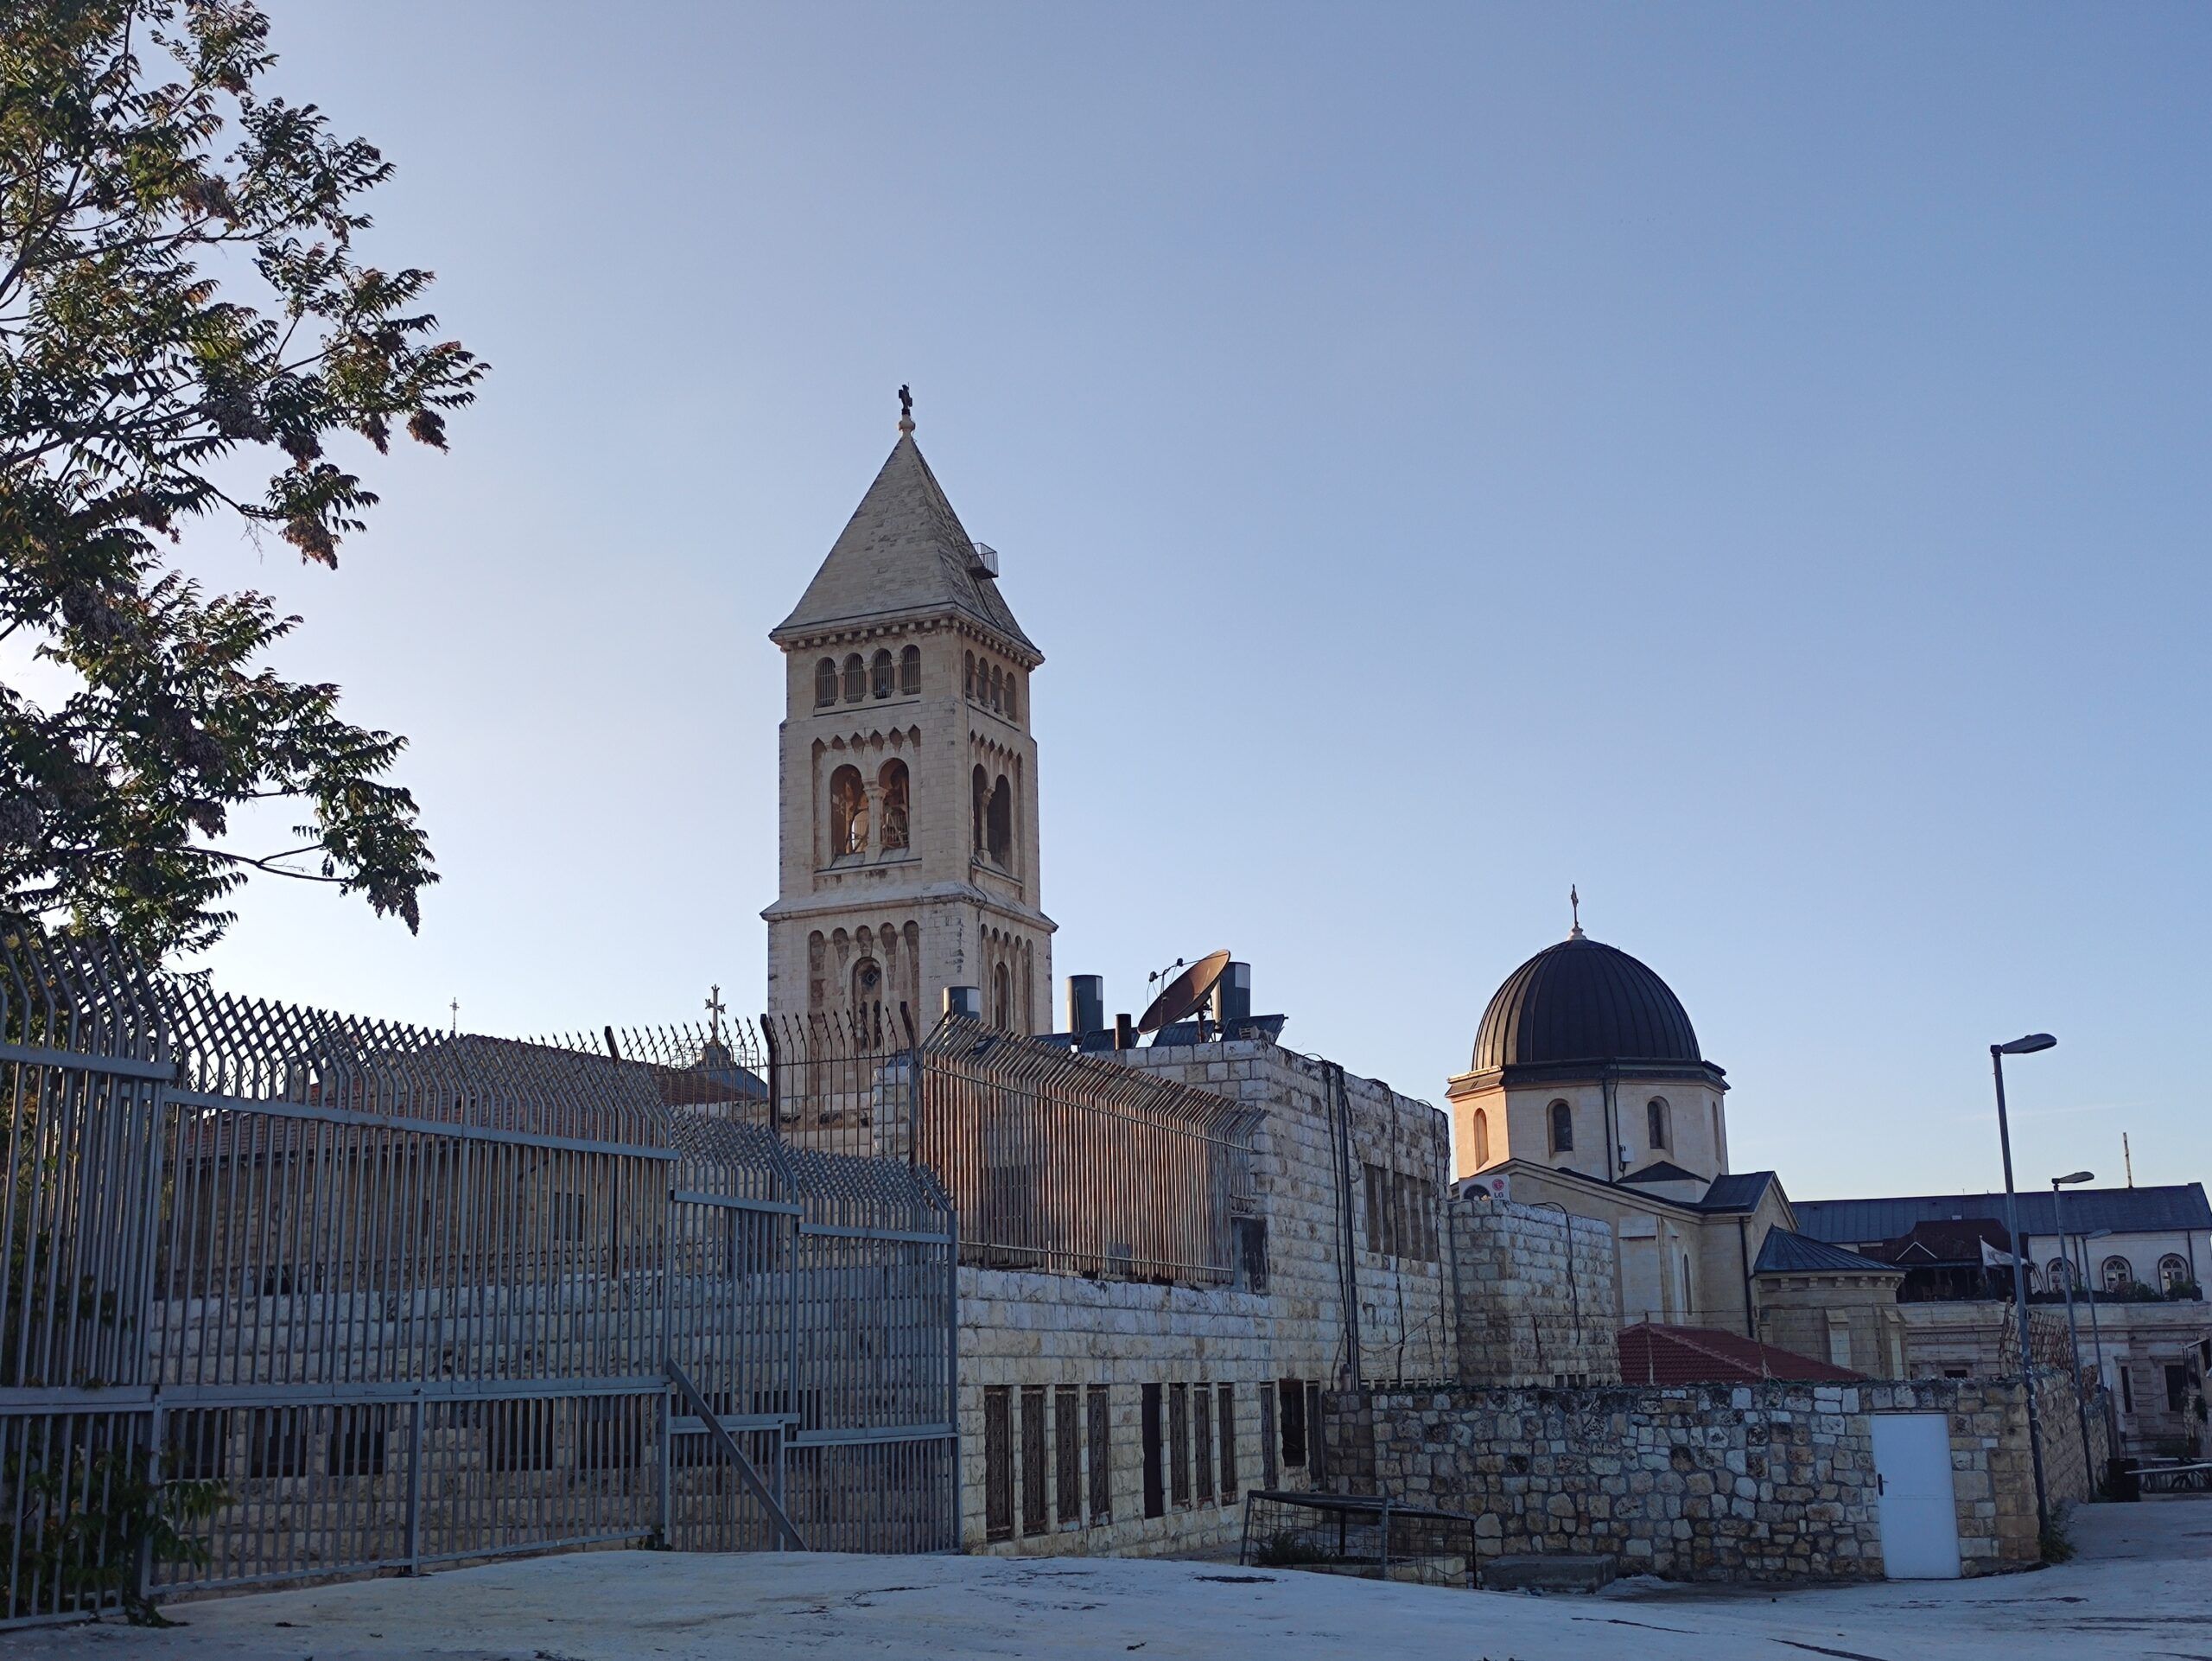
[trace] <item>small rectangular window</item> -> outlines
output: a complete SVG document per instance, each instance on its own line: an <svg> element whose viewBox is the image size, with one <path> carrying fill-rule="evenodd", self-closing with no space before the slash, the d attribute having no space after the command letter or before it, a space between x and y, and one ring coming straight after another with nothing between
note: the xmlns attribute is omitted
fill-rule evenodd
<svg viewBox="0 0 2212 1661"><path fill-rule="evenodd" d="M1224 1383L1217 1387L1220 1471L1220 1499L1224 1505L1233 1505L1238 1498L1239 1484L1236 1441L1236 1428L1233 1384Z"/></svg>
<svg viewBox="0 0 2212 1661"><path fill-rule="evenodd" d="M1110 1399L1109 1387L1093 1386L1087 1391L1090 1523L1094 1526L1109 1521L1112 1516L1110 1453Z"/></svg>
<svg viewBox="0 0 2212 1661"><path fill-rule="evenodd" d="M486 1403L483 1410L487 1435L486 1461L488 1469L512 1472L550 1469L553 1465L552 1402L540 1398Z"/></svg>
<svg viewBox="0 0 2212 1661"><path fill-rule="evenodd" d="M584 1193L573 1192L556 1192L553 1196L554 1238L563 1243L584 1242L588 1236L588 1199Z"/></svg>
<svg viewBox="0 0 2212 1661"><path fill-rule="evenodd" d="M1046 1390L1041 1384L1023 1387L1020 1405L1021 1469L1021 1526L1024 1535L1034 1536L1046 1532L1047 1514L1046 1453Z"/></svg>
<svg viewBox="0 0 2212 1661"><path fill-rule="evenodd" d="M1083 1509L1081 1458L1083 1429L1078 1412L1078 1391L1074 1386L1059 1386L1054 1391L1053 1428L1056 1457L1055 1480L1056 1521L1064 1525L1080 1524Z"/></svg>
<svg viewBox="0 0 2212 1661"><path fill-rule="evenodd" d="M385 1473L387 1440L385 1408L379 1404L336 1408L334 1416L334 1427L327 1448L327 1472L332 1476L380 1476Z"/></svg>
<svg viewBox="0 0 2212 1661"><path fill-rule="evenodd" d="M644 1399L633 1397L601 1396L584 1398L576 1443L576 1464L579 1470L606 1470L628 1468L642 1463L645 1441Z"/></svg>
<svg viewBox="0 0 2212 1661"><path fill-rule="evenodd" d="M1283 1466L1293 1468L1306 1467L1307 1461L1305 1389L1301 1380L1292 1378L1283 1379L1279 1387L1281 1454Z"/></svg>
<svg viewBox="0 0 2212 1661"><path fill-rule="evenodd" d="M202 1409L172 1411L165 1419L168 1445L164 1464L164 1476L175 1480L224 1480L228 1474L230 1409Z"/></svg>
<svg viewBox="0 0 2212 1661"><path fill-rule="evenodd" d="M1161 1517L1165 1511L1164 1458L1162 1416L1162 1386L1155 1383L1141 1386L1141 1416L1144 1514L1147 1518Z"/></svg>
<svg viewBox="0 0 2212 1661"><path fill-rule="evenodd" d="M305 1410L293 1408L253 1410L250 1429L248 1474L254 1478L279 1478L305 1476L308 1467Z"/></svg>
<svg viewBox="0 0 2212 1661"><path fill-rule="evenodd" d="M2183 1412L2186 1402L2189 1379L2186 1367L2180 1365L2166 1365L2164 1368L2166 1397L2169 1411Z"/></svg>
<svg viewBox="0 0 2212 1661"><path fill-rule="evenodd" d="M1260 1412L1259 1443L1262 1450L1263 1488L1272 1491L1277 1488L1280 1481L1278 1461L1276 1386L1271 1382L1262 1382L1257 1386Z"/></svg>
<svg viewBox="0 0 2212 1661"><path fill-rule="evenodd" d="M1210 1388L1203 1384L1193 1386L1192 1410L1193 1463L1197 1500L1202 1504L1211 1503L1214 1496L1214 1468L1212 1439L1213 1418Z"/></svg>
<svg viewBox="0 0 2212 1661"><path fill-rule="evenodd" d="M1389 1217L1392 1225L1389 1231L1388 1247L1392 1256L1404 1258L1416 1254L1409 1225L1411 1215L1408 1181L1402 1174L1391 1171L1385 1174L1385 1181L1388 1186Z"/></svg>
<svg viewBox="0 0 2212 1661"><path fill-rule="evenodd" d="M1366 1245L1370 1252L1381 1253L1383 1250L1382 1173L1373 1163L1363 1163Z"/></svg>
<svg viewBox="0 0 2212 1661"><path fill-rule="evenodd" d="M984 1391L985 1511L987 1541L1010 1540L1014 1531L1014 1490L1010 1390L1006 1386L987 1387Z"/></svg>
<svg viewBox="0 0 2212 1661"><path fill-rule="evenodd" d="M2132 1416L2135 1410L2133 1395L2131 1369L2124 1364L2116 1368L2122 1411Z"/></svg>
<svg viewBox="0 0 2212 1661"><path fill-rule="evenodd" d="M1169 1454L1173 1504L1179 1510L1189 1506L1192 1499L1190 1460L1189 1389L1186 1384L1176 1384L1169 1386Z"/></svg>
<svg viewBox="0 0 2212 1661"><path fill-rule="evenodd" d="M1235 1289L1265 1295L1268 1289L1268 1231L1265 1218L1238 1218L1232 1219L1236 1251Z"/></svg>
<svg viewBox="0 0 2212 1661"><path fill-rule="evenodd" d="M1306 1385L1305 1415L1309 1474L1318 1487L1325 1476L1326 1468L1326 1446L1321 1401L1322 1388L1319 1383L1308 1381Z"/></svg>

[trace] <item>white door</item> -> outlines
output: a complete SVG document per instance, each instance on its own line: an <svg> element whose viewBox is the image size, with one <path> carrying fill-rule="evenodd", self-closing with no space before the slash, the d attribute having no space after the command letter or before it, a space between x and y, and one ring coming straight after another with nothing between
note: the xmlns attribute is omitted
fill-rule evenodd
<svg viewBox="0 0 2212 1661"><path fill-rule="evenodd" d="M1878 1488L1878 1511L1886 1576L1891 1579L1958 1579L1961 1568L1948 1419L1943 1414L1890 1414L1872 1416L1872 1449Z"/></svg>

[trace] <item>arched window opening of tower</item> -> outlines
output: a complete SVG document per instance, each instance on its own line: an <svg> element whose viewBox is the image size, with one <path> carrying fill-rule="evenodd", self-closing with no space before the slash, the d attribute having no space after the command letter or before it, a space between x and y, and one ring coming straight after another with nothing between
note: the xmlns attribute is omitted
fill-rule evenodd
<svg viewBox="0 0 2212 1661"><path fill-rule="evenodd" d="M921 689L921 653L918 646L908 645L901 652L899 665L899 690L903 696L918 695Z"/></svg>
<svg viewBox="0 0 2212 1661"><path fill-rule="evenodd" d="M908 849L911 843L909 819L909 777L907 766L902 760L893 759L885 762L878 775L881 819L881 847L887 851Z"/></svg>
<svg viewBox="0 0 2212 1661"><path fill-rule="evenodd" d="M840 683L837 665L833 659L825 657L817 663L815 678L815 703L817 708L834 704L838 701Z"/></svg>
<svg viewBox="0 0 2212 1661"><path fill-rule="evenodd" d="M852 1002L856 1011L865 1009L880 1002L882 998L882 971L874 957L863 957L855 964L852 977Z"/></svg>
<svg viewBox="0 0 2212 1661"><path fill-rule="evenodd" d="M985 856L988 850L987 821L989 801L989 779L983 767L976 765L971 773L972 846L975 856L979 858Z"/></svg>
<svg viewBox="0 0 2212 1661"><path fill-rule="evenodd" d="M1486 1111L1478 1108L1472 1117L1472 1138L1475 1165L1478 1168L1487 1166L1490 1161L1490 1134Z"/></svg>
<svg viewBox="0 0 2212 1661"><path fill-rule="evenodd" d="M1011 983L1007 967L1002 963L995 967L993 974L993 1004L994 1025L1001 1029L1009 1029L1011 1026Z"/></svg>
<svg viewBox="0 0 2212 1661"><path fill-rule="evenodd" d="M1002 869L1011 869L1013 845L1013 810L1011 788L1007 779L1001 773L992 788L987 811L987 854L990 861Z"/></svg>
<svg viewBox="0 0 2212 1661"><path fill-rule="evenodd" d="M895 689L895 672L893 658L887 649L879 649L874 655L871 665L871 690L874 698L883 699L892 696Z"/></svg>
<svg viewBox="0 0 2212 1661"><path fill-rule="evenodd" d="M830 856L833 860L865 853L868 842L868 807L862 778L856 767L848 765L838 767L833 775L830 788Z"/></svg>
<svg viewBox="0 0 2212 1661"><path fill-rule="evenodd" d="M1655 1150L1663 1150L1669 1147L1669 1104L1662 1098L1654 1098L1647 1104L1648 1131L1649 1146Z"/></svg>
<svg viewBox="0 0 2212 1661"><path fill-rule="evenodd" d="M1565 1100L1555 1100L1548 1106L1548 1115L1551 1152L1554 1154L1571 1152L1574 1148L1572 1110Z"/></svg>
<svg viewBox="0 0 2212 1661"><path fill-rule="evenodd" d="M845 659L843 671L843 685L845 702L860 703L866 695L866 670L862 659L856 652Z"/></svg>

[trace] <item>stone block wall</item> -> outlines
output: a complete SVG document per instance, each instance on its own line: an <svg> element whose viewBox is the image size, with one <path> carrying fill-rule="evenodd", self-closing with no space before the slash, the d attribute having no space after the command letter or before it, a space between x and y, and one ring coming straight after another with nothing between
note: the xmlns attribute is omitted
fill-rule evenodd
<svg viewBox="0 0 2212 1661"><path fill-rule="evenodd" d="M1478 1193L1447 1206L1454 1260L1459 1381L1469 1386L1552 1386L1618 1383L1616 1264L1611 1231L1602 1221L1569 1218L1556 1209L1496 1201Z"/></svg>
<svg viewBox="0 0 2212 1661"><path fill-rule="evenodd" d="M2018 1378L1874 1382L1857 1385L1795 1384L1338 1394L1329 1404L1334 1472L1339 1485L1474 1514L1481 1556L1548 1551L1611 1553L1626 1571L1688 1580L1844 1580L1880 1576L1883 1569L1871 1419L1879 1413L1943 1413L1948 1420L1963 1573L1974 1575L2031 1566L2040 1557L2023 1385ZM2085 1497L2087 1464L2063 1378L2046 1374L2040 1402L2054 1503Z"/></svg>
<svg viewBox="0 0 2212 1661"><path fill-rule="evenodd" d="M1130 1050L1117 1060L1265 1111L1254 1138L1252 1201L1244 1219L1263 1231L1260 1262L1240 1261L1235 1288L1192 1289L968 1267L961 1270L958 1362L963 1543L967 1550L1017 1553L1201 1552L1233 1548L1241 1533L1241 1510L1221 1470L1219 1403L1225 1384L1231 1402L1237 1487L1316 1485L1326 1456L1319 1424L1301 1436L1286 1427L1281 1393L1296 1384L1302 1416L1306 1391L1350 1382L1354 1327L1363 1379L1448 1379L1457 1364L1452 1231L1446 1219L1446 1128L1440 1113L1376 1081L1345 1075L1340 1100L1323 1065L1262 1040ZM1172 1480L1162 1516L1145 1518L1142 1402L1147 1384L1179 1394L1191 1420L1201 1399L1211 1408L1211 1485L1198 1480L1198 1436L1162 1459L1186 1473L1179 1504ZM1015 1525L1008 1537L989 1537L985 1418L990 1392L1004 1389L1014 1416ZM1029 1480L1020 1435L1022 1403L1031 1391L1046 1439L1036 1483L1046 1498L1044 1526L1024 1527L1021 1499ZM1108 1426L1108 1505L1091 1505L1090 1391L1103 1391ZM1062 1457L1062 1411L1082 1416L1071 1464Z"/></svg>
<svg viewBox="0 0 2212 1661"><path fill-rule="evenodd" d="M1456 1364L1449 1231L1443 1224L1448 1160L1447 1122L1436 1109L1376 1080L1344 1075L1344 1122L1338 1123L1324 1064L1260 1039L1211 1044L1148 1047L1121 1053L1119 1061L1266 1111L1254 1142L1255 1210L1265 1226L1268 1295L1278 1340L1315 1359L1300 1361L1305 1375L1334 1382L1350 1377L1344 1262L1349 1252L1356 1306L1360 1377L1363 1381L1450 1379ZM1397 1179L1419 1180L1418 1200L1402 1187L1392 1226L1370 1210L1368 1167ZM1419 1208L1418 1225L1403 1226L1408 1211ZM1350 1187L1344 1193L1343 1166L1349 1162Z"/></svg>
<svg viewBox="0 0 2212 1661"><path fill-rule="evenodd" d="M1313 1378L1315 1359L1294 1344L1277 1345L1268 1298L1236 1290L1202 1290L999 1270L962 1269L959 1346L962 1536L967 1551L1024 1555L1170 1554L1231 1549L1241 1537L1241 1492L1270 1479L1303 1487L1314 1479L1309 1468L1283 1466L1274 1398L1283 1378ZM1196 1427L1181 1449L1185 1480L1173 1480L1174 1447L1163 1448L1163 1514L1146 1517L1142 1394L1146 1384L1182 1388L1185 1403L1208 1403L1210 1480L1198 1480ZM1014 1531L1003 1540L989 1537L985 1402L995 1388L1007 1389L1013 1420ZM1103 1391L1108 1411L1106 1507L1094 1506L1090 1398ZM1040 1467L1032 1470L1020 1430L1026 1390L1045 1417ZM1222 1460L1220 1391L1229 1387L1236 1452ZM1033 1482L1043 1499L1044 1528L1025 1527L1023 1498ZM1077 1414L1073 1464L1061 1461L1061 1416Z"/></svg>

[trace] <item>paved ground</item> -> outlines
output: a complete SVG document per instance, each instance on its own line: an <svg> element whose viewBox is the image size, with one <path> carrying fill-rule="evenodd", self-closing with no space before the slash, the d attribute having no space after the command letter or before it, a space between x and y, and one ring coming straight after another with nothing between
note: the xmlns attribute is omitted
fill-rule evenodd
<svg viewBox="0 0 2212 1661"><path fill-rule="evenodd" d="M1600 1599L1472 1594L1210 1564L1095 1559L1030 1560L602 1553L180 1606L186 1627L148 1632L111 1624L24 1632L0 1639L0 1661L397 1661L418 1656L444 1661L728 1661L731 1658L1051 1658L1059 1661L1392 1661L1407 1656L1467 1661L1950 1661L1954 1658L2212 1661L2212 1499L2083 1508L2075 1517L2076 1562L2039 1573L1978 1581L1780 1592L1627 1585Z"/></svg>

